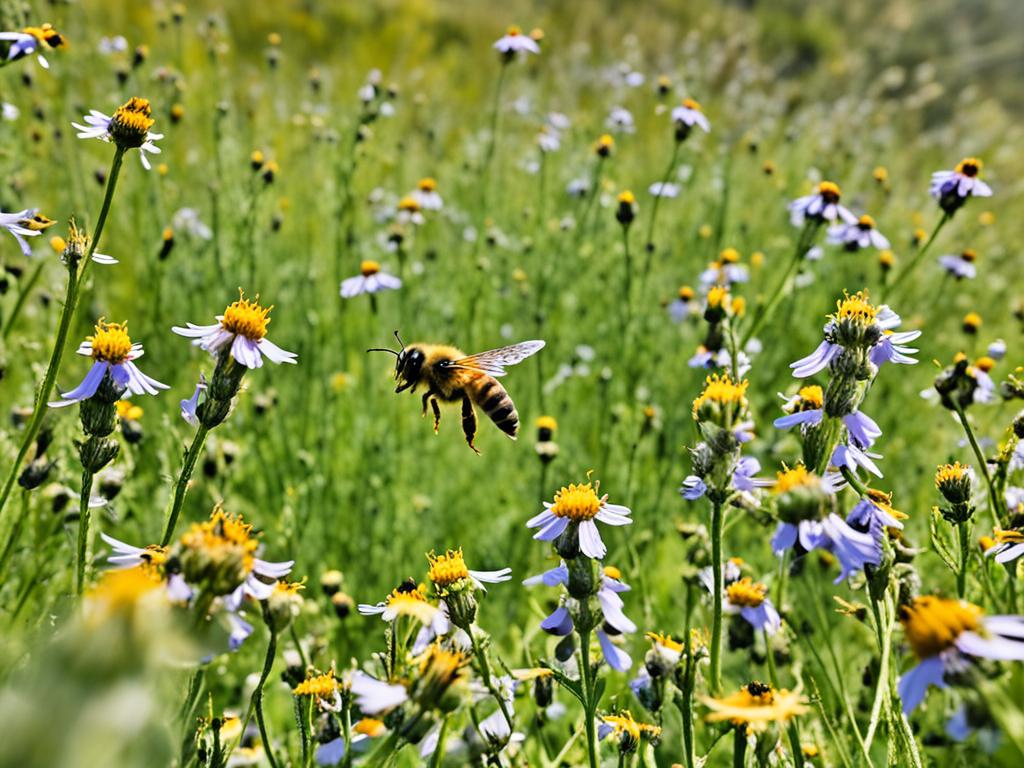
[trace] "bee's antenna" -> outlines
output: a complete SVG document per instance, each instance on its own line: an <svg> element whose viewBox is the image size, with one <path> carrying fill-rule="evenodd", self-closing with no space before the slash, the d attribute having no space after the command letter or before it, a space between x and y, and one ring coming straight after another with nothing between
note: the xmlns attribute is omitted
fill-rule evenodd
<svg viewBox="0 0 1024 768"><path fill-rule="evenodd" d="M400 354L394 350L386 348L372 348L365 350L369 353L374 351L385 352L395 355L397 358Z"/></svg>
<svg viewBox="0 0 1024 768"><path fill-rule="evenodd" d="M401 339L399 335L399 331L395 329L394 334L394 335L396 339L400 345L403 352L405 350L405 346Z"/></svg>

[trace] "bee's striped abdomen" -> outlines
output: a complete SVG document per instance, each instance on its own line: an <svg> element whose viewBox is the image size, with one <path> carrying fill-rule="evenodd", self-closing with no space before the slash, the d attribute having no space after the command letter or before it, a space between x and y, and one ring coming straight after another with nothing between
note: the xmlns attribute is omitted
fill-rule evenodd
<svg viewBox="0 0 1024 768"><path fill-rule="evenodd" d="M494 378L490 376L481 376L472 389L474 402L482 409L498 428L514 439L517 435L519 427L519 417L512 399L502 385Z"/></svg>

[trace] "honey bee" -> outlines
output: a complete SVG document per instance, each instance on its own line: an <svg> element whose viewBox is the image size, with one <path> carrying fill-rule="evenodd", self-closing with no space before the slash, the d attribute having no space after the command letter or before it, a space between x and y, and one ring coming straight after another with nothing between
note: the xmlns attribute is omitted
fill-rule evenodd
<svg viewBox="0 0 1024 768"><path fill-rule="evenodd" d="M519 417L512 399L496 378L506 375L505 367L516 364L536 353L546 345L542 340L527 341L469 356L453 346L421 343L404 345L396 330L394 335L401 347L400 351L384 348L367 350L387 352L396 355L395 379L400 381L394 392L400 393L406 390L414 392L421 383L428 387L422 398L423 416L427 413L428 403L433 412L435 435L438 431L441 415L439 402L461 402L462 428L468 445L474 452L479 453L473 442L478 428L474 405L479 406L501 431L514 441L519 429Z"/></svg>

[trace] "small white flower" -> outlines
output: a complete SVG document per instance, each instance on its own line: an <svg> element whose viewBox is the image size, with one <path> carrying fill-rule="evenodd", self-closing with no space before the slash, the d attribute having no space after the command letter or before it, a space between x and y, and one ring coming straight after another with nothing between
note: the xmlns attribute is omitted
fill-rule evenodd
<svg viewBox="0 0 1024 768"><path fill-rule="evenodd" d="M351 298L365 293L372 294L386 290L394 290L400 288L402 284L400 279L382 271L379 263L371 260L363 260L360 266L360 274L346 279L341 283L340 294L343 298Z"/></svg>
<svg viewBox="0 0 1024 768"><path fill-rule="evenodd" d="M282 349L271 342L265 336L271 307L262 308L257 301L249 301L240 296L239 300L229 305L223 315L217 316L217 323L203 326L187 323L185 327L173 326L172 331L179 335L193 339L194 344L216 356L224 348L228 348L233 359L240 364L251 369L262 367L264 356L275 363L296 363L297 354Z"/></svg>
<svg viewBox="0 0 1024 768"><path fill-rule="evenodd" d="M507 57L511 57L518 53L523 52L535 54L540 54L540 47L530 36L522 34L521 30L515 26L510 26L507 31L506 34L495 42L493 47Z"/></svg>

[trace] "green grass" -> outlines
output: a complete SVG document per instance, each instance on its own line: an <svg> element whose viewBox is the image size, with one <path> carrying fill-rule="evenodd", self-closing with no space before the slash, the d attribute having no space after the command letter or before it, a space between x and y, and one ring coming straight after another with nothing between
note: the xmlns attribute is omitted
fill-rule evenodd
<svg viewBox="0 0 1024 768"><path fill-rule="evenodd" d="M995 198L970 203L946 226L895 307L907 328L923 329L918 366L885 366L863 407L882 427L883 488L905 512L922 593L955 594L955 579L928 546L934 467L952 459L977 464L951 414L918 396L960 349L977 358L994 338L1005 338L1010 352L992 374L1000 381L1021 362L1015 277L1019 269L1019 75L1024 62L1009 41L1020 11L1010 2L988 2L964 25L955 2L826 4L804 14L799 4L615 3L193 3L179 24L162 7L88 1L72 5L4 3L5 30L48 20L69 36L70 49L48 52L48 73L30 59L3 67L0 94L22 114L0 124L0 206L5 212L34 206L60 223L34 242L30 261L4 233L0 401L5 411L30 408L58 326L66 272L45 241L75 219L93 229L113 147L76 138L70 123L94 108L109 113L133 94L151 99L166 170L143 171L134 150L128 153L99 250L121 260L117 266L92 265L70 338L77 345L99 317L128 322L132 337L147 346L140 367L172 388L158 397L141 397L143 442L126 444L108 474L124 475L117 498L93 515L93 529L139 545L159 541L183 453L193 436L177 407L213 361L169 328L212 321L242 288L274 307L268 338L299 355L299 363L250 371L232 414L210 437L184 504L179 533L220 503L261 530L267 560L295 559L293 579L309 578L296 632L319 670L383 650L385 625L377 617L336 619L318 584L322 573L338 568L354 601L376 603L406 577L424 578L427 552L462 546L471 568L513 567L514 581L489 588L478 619L508 667L527 667L555 649L536 625L554 605L554 590L520 588L518 580L552 565L549 545L532 541L524 524L559 487L593 474L612 501L633 508L634 525L604 532L608 556L631 585L625 609L643 631L683 632L688 578L711 558L707 541L680 538L680 523L711 524L708 502L685 503L677 493L698 436L690 410L706 372L687 366L707 327L699 318L674 325L663 307L726 246L765 257L740 292L754 308L786 267L796 239L784 206L820 178L835 179L852 209L874 215L903 268L913 256L912 231L933 228L940 211L927 194L928 174L972 154L983 158ZM0 566L2 710L22 736L1 765L155 765L176 759L194 721L178 719L190 672L160 657L177 630L146 628L128 639L80 629L73 592L81 427L72 409L47 414L54 467L42 489L14 493L0 521L5 544L20 516L25 525ZM875 684L861 679L875 652L870 628L834 613L832 595L867 603L814 554L789 581L782 686L817 680L835 736L818 711L801 718L803 742L818 744L829 766L856 752L844 711L823 680L839 675L862 731L869 718ZM463 443L457 408L445 411L436 437L416 397L393 395L393 359L364 350L392 344L395 328L405 341L454 343L469 353L537 337L548 346L504 378L524 425L514 444L481 418L477 457ZM765 346L747 377L758 437L747 448L769 474L800 456L799 440L770 426L780 412L776 393L793 389L788 363L811 352L844 289L887 298L874 250L852 255L826 245L824 258L804 268L814 281L784 299L759 336ZM397 273L400 258L381 246L390 226L375 219L425 176L436 177L445 206L405 240L404 289L342 302L337 285L371 258ZM267 644L257 607L248 608L257 630L237 654L218 656L205 674L202 713L243 712ZM669 111L683 95L699 99L713 124L711 135L696 132L681 146L682 193L660 203L650 275L643 275L651 183L660 179L674 149ZM755 578L777 585L778 565L767 544L775 522L768 510L727 514L724 555L743 557ZM962 694L933 693L913 719L925 760L962 765L978 756L978 737L957 747L942 740L942 723ZM488 135L501 64L491 45L509 23L544 27L543 53L504 68L497 136ZM270 735L296 766L300 737L279 660L265 692ZM538 733L528 697L516 703L527 741L516 765L542 765L543 738L556 753L578 720L578 705L562 691L569 715ZM359 89L372 66L397 87L393 115L372 121L358 143ZM614 199L625 188L637 193L640 215L629 233L633 292L631 333L621 331L626 259ZM990 696L991 716L1005 733L1021 718L1020 670L1007 664ZM728 650L722 666L727 690L768 675L762 646ZM968 597L992 613L1003 607L1003 574L978 562L968 581ZM637 133L617 136L613 157L598 163L591 149L614 105L634 113ZM537 173L536 131L551 110L568 114L573 125ZM970 409L978 435L1002 440L1017 408L1012 402ZM967 247L980 253L976 281L945 279L933 258ZM606 670L605 713L621 707L652 721L627 688L628 676ZM559 457L545 469L535 453L535 419L555 416ZM666 703L658 766L681 761L679 715ZM100 37L119 34L150 48L144 63L96 51ZM78 383L90 364L69 349L56 382L65 391ZM569 198L566 184L597 172L602 186L593 202ZM20 429L7 418L0 441L5 476L21 441ZM207 241L173 222L180 208L194 208L213 234ZM256 149L281 166L269 185L249 164ZM39 260L45 265L12 327L7 320ZM615 70L621 61L647 76L641 88L625 88ZM992 764L1015 765L1021 753L1004 737ZM704 590L694 586L696 627L711 622ZM961 317L974 309L985 320L977 337L962 333ZM913 659L897 628L893 662L905 670ZM638 667L648 646L638 633L625 643ZM653 82L663 72L673 79L673 96L658 99ZM883 723L870 757L882 766L888 730ZM728 765L729 736L711 752L710 765ZM707 751L716 731L699 723L697 753ZM281 34L276 67L266 62L271 32ZM157 258L166 226L175 230L168 258ZM121 702L129 688L154 709ZM582 373L551 385L565 364ZM889 169L885 186L871 178L876 165ZM96 577L106 550L95 536ZM564 764L584 764L578 747Z"/></svg>

